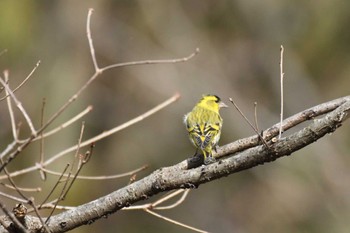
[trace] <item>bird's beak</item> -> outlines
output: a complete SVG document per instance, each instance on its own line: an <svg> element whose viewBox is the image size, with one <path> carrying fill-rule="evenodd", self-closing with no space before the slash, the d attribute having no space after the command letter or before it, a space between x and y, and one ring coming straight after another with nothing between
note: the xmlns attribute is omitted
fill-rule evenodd
<svg viewBox="0 0 350 233"><path fill-rule="evenodd" d="M219 105L220 108L227 108L228 107L224 102L220 102Z"/></svg>

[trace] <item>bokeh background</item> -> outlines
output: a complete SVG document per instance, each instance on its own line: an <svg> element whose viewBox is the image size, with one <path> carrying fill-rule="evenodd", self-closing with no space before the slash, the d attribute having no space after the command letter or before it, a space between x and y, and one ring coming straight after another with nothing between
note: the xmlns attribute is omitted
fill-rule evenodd
<svg viewBox="0 0 350 233"><path fill-rule="evenodd" d="M94 111L83 119L86 123L84 138L86 139L129 120L162 102L178 91L181 95L180 100L147 119L97 143L93 157L82 173L86 175L108 175L126 172L148 163L149 168L137 175L139 179L156 169L182 161L193 154L194 149L189 142L182 121L183 115L188 112L204 93L215 93L227 102L231 96L250 119L254 117L254 102L258 103L259 129L264 129L279 121L279 67L280 45L284 44L285 94L285 117L317 104L349 94L350 32L348 28L350 21L350 1L330 1L242 1L158 1L154 0L136 1L4 1L0 1L0 50L9 50L0 57L0 69L10 71L11 86L15 86L24 79L40 59L41 64L31 80L16 94L39 127L42 98L46 98L45 118L51 116L94 73L86 36L86 18L89 7L95 9L92 19L92 30L98 62L101 66L126 61L186 57L198 47L201 52L193 59L185 63L126 67L105 72L51 127L58 126L90 104L94 107ZM347 122L341 129L291 156L203 185L192 191L184 203L175 209L162 212L165 216L211 232L236 232L240 233L283 232L350 232L350 194L349 123ZM81 227L71 232L191 232L140 211L121 211L91 225ZM110 181L77 181L63 205L78 205L102 196L127 184L128 178ZM221 144L255 134L233 107L222 111L224 122ZM47 158L76 143L80 132L80 122L45 140L45 154ZM50 176L46 182L41 182L38 172L15 178L20 187L43 187L42 193L29 193L39 204L58 178ZM0 140L2 151L12 139L6 102L0 102ZM16 170L33 165L38 159L40 145L34 142L9 169ZM71 153L48 168L61 172L66 163L71 161L75 153ZM25 137L27 132L24 126L20 134ZM11 209L13 201L4 200Z"/></svg>

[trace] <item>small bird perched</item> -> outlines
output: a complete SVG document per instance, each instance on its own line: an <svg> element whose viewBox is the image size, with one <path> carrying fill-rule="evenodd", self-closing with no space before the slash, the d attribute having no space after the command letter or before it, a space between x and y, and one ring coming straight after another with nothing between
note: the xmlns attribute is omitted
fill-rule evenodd
<svg viewBox="0 0 350 233"><path fill-rule="evenodd" d="M213 162L216 160L212 157L212 153L213 147L215 151L217 145L220 138L222 125L223 121L219 113L220 108L225 107L229 107L224 103L223 103L219 97L215 95L203 95L202 99L197 103L191 112L187 113L184 117L184 122L187 128L189 135L190 140L196 148L196 156L199 149L201 151L204 157L204 164L208 164Z"/></svg>

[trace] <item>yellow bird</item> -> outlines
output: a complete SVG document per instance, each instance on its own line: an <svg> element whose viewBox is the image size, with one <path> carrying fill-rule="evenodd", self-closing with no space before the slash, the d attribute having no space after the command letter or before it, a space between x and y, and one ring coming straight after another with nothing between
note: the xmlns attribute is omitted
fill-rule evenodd
<svg viewBox="0 0 350 233"><path fill-rule="evenodd" d="M204 157L204 164L210 164L216 160L212 157L212 150L215 150L217 145L220 138L222 125L223 121L219 113L220 108L225 107L229 107L224 103L223 103L219 97L215 95L203 95L202 99L197 103L191 112L187 113L184 117L184 122L186 126L189 136L190 140L196 148L196 156L199 149L201 151Z"/></svg>

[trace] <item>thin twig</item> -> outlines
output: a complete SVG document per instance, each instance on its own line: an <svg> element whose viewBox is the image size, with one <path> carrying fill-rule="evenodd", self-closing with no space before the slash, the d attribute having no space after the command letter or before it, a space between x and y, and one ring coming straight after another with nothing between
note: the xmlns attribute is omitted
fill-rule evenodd
<svg viewBox="0 0 350 233"><path fill-rule="evenodd" d="M148 209L145 209L143 210L151 214L152 215L153 215L164 220L174 224L191 230L194 231L203 233L207 233L207 231L201 230L197 228L195 228L191 226L179 222L164 216L163 216Z"/></svg>
<svg viewBox="0 0 350 233"><path fill-rule="evenodd" d="M43 208L42 207L47 201L53 193L54 191L57 187L61 181L65 173L69 166L69 164L66 164L65 168L64 169L61 173L59 178L56 182L52 189L50 191L46 198L43 201L41 205L40 203L39 209Z"/></svg>
<svg viewBox="0 0 350 233"><path fill-rule="evenodd" d="M55 208L57 210L71 210L77 207L73 206L67 206L59 205L55 205L50 202L45 204L40 208L41 210L46 209L51 209ZM32 212L35 210L31 209L28 209L28 213ZM57 200L56 200L52 203L56 203Z"/></svg>
<svg viewBox="0 0 350 233"><path fill-rule="evenodd" d="M10 174L5 166L4 171L5 175L7 176L8 180L19 195L24 199L28 200L28 199L24 193L22 193L22 192L16 184L10 175Z"/></svg>
<svg viewBox="0 0 350 233"><path fill-rule="evenodd" d="M73 178L66 191L62 197L62 199L66 199L65 198L73 185L73 184L76 180L78 175L81 171L84 165L88 162L91 157L93 153L94 144L92 144L90 148L90 150L85 153L85 157L81 159L81 162Z"/></svg>
<svg viewBox="0 0 350 233"><path fill-rule="evenodd" d="M51 233L51 231L48 227L46 223L42 218L34 202L34 200L32 197L30 200L30 204L32 207L42 225L41 227L45 229L45 233Z"/></svg>
<svg viewBox="0 0 350 233"><path fill-rule="evenodd" d="M25 84L35 71L38 67L40 65L41 61L39 60L36 64L35 66L26 78L14 89L11 91L14 93ZM0 101L1 101L9 96L10 95L6 94L7 95L1 98L0 97Z"/></svg>
<svg viewBox="0 0 350 233"><path fill-rule="evenodd" d="M21 151L28 146L34 137L34 135L31 135L24 143L17 147L15 151L14 151L7 157L6 161L3 162L0 167L0 172L14 159L21 153Z"/></svg>
<svg viewBox="0 0 350 233"><path fill-rule="evenodd" d="M41 136L40 145L39 157L40 155L39 161L41 162L38 162L42 165L44 161L44 141L43 132L40 132L40 138ZM41 114L41 118L40 127L42 127L44 123L44 116L46 100L44 97L42 104ZM42 180L46 180L46 174L43 170L39 170L41 177Z"/></svg>
<svg viewBox="0 0 350 233"><path fill-rule="evenodd" d="M149 60L137 61L121 63L106 66L100 69L102 73L103 72L113 68L129 66L143 65L156 64L163 64L176 63L185 62L189 60L199 53L200 52L199 48L196 48L195 51L188 56L186 57L175 59L171 59L153 60Z"/></svg>
<svg viewBox="0 0 350 233"><path fill-rule="evenodd" d="M255 123L255 127L258 132L260 131L259 128L258 122L257 111L257 102L254 102L254 115Z"/></svg>
<svg viewBox="0 0 350 233"><path fill-rule="evenodd" d="M159 206L159 207L157 206L159 202L159 200L153 204L153 209L161 210L170 209L174 208L181 204L185 200L187 196L190 191L190 189L185 189L187 190L179 190L184 192L177 192L179 193L174 192L174 196L179 194L182 193L181 198L177 201L171 205L165 206ZM172 196L170 197L168 198L170 198L174 197Z"/></svg>
<svg viewBox="0 0 350 233"><path fill-rule="evenodd" d="M45 138L50 136L67 127L73 123L80 119L87 114L92 111L93 108L90 104L89 106L77 115L69 120L65 122L59 126L51 130L50 131L36 137L33 141L40 140L42 137Z"/></svg>
<svg viewBox="0 0 350 233"><path fill-rule="evenodd" d="M170 199L184 192L186 190L182 189L178 189L180 190L175 190L177 191L170 192L163 197L153 203L152 204L152 208L156 207L161 204Z"/></svg>
<svg viewBox="0 0 350 233"><path fill-rule="evenodd" d="M257 134L259 134L257 130L252 124L249 120L240 109L236 103L234 102L232 98L229 98L229 101L233 104L236 109L240 114L246 121Z"/></svg>
<svg viewBox="0 0 350 233"><path fill-rule="evenodd" d="M68 178L66 181L64 186L59 197L55 203L49 216L46 220L45 223L48 223L50 218L55 210L59 202L59 201L64 200L69 191L73 184L76 179L77 176L81 170L84 164L85 165L88 161L89 159L92 154L92 148L94 147L92 144L88 155L86 155L86 157L82 159L82 162L77 171L75 175L67 188L65 187L68 185L69 177ZM80 141L81 139L84 128L82 127ZM64 174L63 172L62 174Z"/></svg>
<svg viewBox="0 0 350 233"><path fill-rule="evenodd" d="M5 87L5 92L7 97L6 100L8 108L9 116L10 114L11 127L14 141L17 142L18 142L18 133L16 127L16 122L13 109L12 106L11 98L9 98L9 93L7 89ZM6 73L4 72L4 78L6 83L8 83L8 75L5 75Z"/></svg>
<svg viewBox="0 0 350 233"><path fill-rule="evenodd" d="M281 104L280 121L280 125L279 134L278 138L281 139L282 131L283 114L284 102L284 97L283 88L284 90L283 83L284 78L283 63L283 56L284 48L281 44L280 51L280 82L281 100Z"/></svg>
<svg viewBox="0 0 350 233"><path fill-rule="evenodd" d="M149 209L156 209L161 210L174 208L175 207L182 203L185 199L187 195L190 190L179 189L179 190L169 192L161 198L156 201L152 203L148 203L140 205L135 205L127 207L124 207L123 210L132 210ZM159 205L172 198L180 194L182 193L184 193L183 194L179 200L174 203L170 205L158 207L158 205Z"/></svg>
<svg viewBox="0 0 350 233"><path fill-rule="evenodd" d="M27 201L27 200L17 197L16 197L12 195L10 195L6 193L0 192L0 196L4 197L17 202L26 203ZM2 199L2 198L0 199L1 201Z"/></svg>
<svg viewBox="0 0 350 233"><path fill-rule="evenodd" d="M78 171L80 166L81 157L79 157L79 151L81 147L81 143L83 135L83 134L85 127L85 123L83 120L81 127L80 135L78 139L78 142L77 147L75 151L75 156L74 154L72 165L69 173L72 174L73 172L73 170L75 166L76 161L78 161L79 162L77 168L78 166ZM75 174L75 178L77 175L78 174Z"/></svg>
<svg viewBox="0 0 350 233"><path fill-rule="evenodd" d="M233 100L232 98L229 98L230 102L234 105L237 110L246 121L251 127L255 132L266 147L269 148L269 147L266 142L262 136L258 131L252 124L249 120L243 113L238 106Z"/></svg>
<svg viewBox="0 0 350 233"><path fill-rule="evenodd" d="M94 10L93 8L90 8L88 12L87 21L86 29L87 33L88 42L89 42L90 51L94 67L96 73L100 72L99 71L99 69L97 61L95 54L95 50L93 44L93 40L91 34L91 17Z"/></svg>
<svg viewBox="0 0 350 233"><path fill-rule="evenodd" d="M46 223L48 223L50 218L54 212L59 202L59 201L64 200L68 192L76 179L76 177L80 171L81 167L80 165L73 179L69 185L69 180L71 173L72 172L70 172L62 190L59 197L55 203L53 208L49 216L46 221ZM79 152L81 142L84 130L84 121L82 124L80 135L78 142L78 148L77 146L76 154L75 158L76 158ZM63 176L64 172L63 172L61 177L60 178ZM67 186L68 184L68 188L66 188ZM72 164L71 169L73 166Z"/></svg>
<svg viewBox="0 0 350 233"><path fill-rule="evenodd" d="M4 49L4 50L0 52L0 56L1 56L8 51L6 50L8 49ZM0 87L0 93L5 89L2 87ZM1 100L0 99L0 101L1 101Z"/></svg>
<svg viewBox="0 0 350 233"><path fill-rule="evenodd" d="M77 207L75 206L71 206L55 205L51 203L56 203L57 200L54 200L54 201L47 203L46 203L40 208L41 210L46 209L51 209L55 208L57 210L71 210ZM32 212L35 210L31 209L28 209L28 213Z"/></svg>
<svg viewBox="0 0 350 233"><path fill-rule="evenodd" d="M11 90L8 84L0 77L0 82L8 92L15 103L17 107L20 111L26 120L29 127L33 136L36 136L37 134L37 133L29 116L23 107L20 101L19 101ZM8 79L5 77L8 77L8 73L6 70L4 73L5 79Z"/></svg>
<svg viewBox="0 0 350 233"><path fill-rule="evenodd" d="M149 166L145 165L141 167L131 171L125 173L113 175L105 176L85 176L79 175L75 178L82 180L103 180L116 179L132 175L144 170ZM42 168L42 170L43 170L49 174L56 175L61 175L61 173L50 170L46 168ZM68 174L63 174L63 177L68 177Z"/></svg>
<svg viewBox="0 0 350 233"><path fill-rule="evenodd" d="M14 141L9 144L7 146L0 154L0 160L2 160L4 156L5 156L13 150L18 144L16 141Z"/></svg>
<svg viewBox="0 0 350 233"><path fill-rule="evenodd" d="M119 67L132 66L138 65L155 64L173 63L186 62L200 52L199 48L196 48L195 52L186 57L178 59L172 59L152 60L147 60L139 61L127 62L109 65L104 67L100 69L98 65L93 44L93 40L91 34L91 23L90 23L93 10L91 7L88 12L87 21L87 26L86 28L88 41L89 43L90 51L94 67L96 73L101 73L107 70Z"/></svg>
<svg viewBox="0 0 350 233"><path fill-rule="evenodd" d="M66 189L67 184L68 186L69 180L69 176L68 178L64 184L64 185L59 196L59 199L58 197L50 213L45 222L47 224L48 224L50 219L52 215L56 209L57 206L59 202L60 201L64 199L62 198Z"/></svg>
<svg viewBox="0 0 350 233"><path fill-rule="evenodd" d="M27 188L19 187L17 188L24 192L40 192L43 190L40 187L36 188ZM0 186L1 185L9 189L13 190L16 188L11 185L7 184L6 184L2 182L0 182Z"/></svg>
<svg viewBox="0 0 350 233"><path fill-rule="evenodd" d="M32 141L41 139L40 138L40 136L36 137L32 136L31 137L20 141L21 145L14 151L10 154L6 161L1 165L0 170L0 171L9 163L25 148L29 145ZM92 110L92 106L88 106L87 109L86 109L75 117L58 127L47 133L43 135L43 137L47 137L66 127L83 116L84 115ZM17 144L18 143L14 141L9 145L7 147L0 155L0 158L2 158L13 150ZM41 128L41 129L37 131L40 134L44 129L44 127Z"/></svg>

